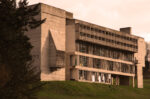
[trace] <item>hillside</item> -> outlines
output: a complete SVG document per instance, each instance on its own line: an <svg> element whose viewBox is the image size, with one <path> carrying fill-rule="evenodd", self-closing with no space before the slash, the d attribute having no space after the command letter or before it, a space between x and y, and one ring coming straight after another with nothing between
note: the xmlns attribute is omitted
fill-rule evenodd
<svg viewBox="0 0 150 99"><path fill-rule="evenodd" d="M71 81L51 82L46 82L46 83L43 87L43 88L38 94L39 99L150 99L150 80L144 80L144 88L142 89L134 88L127 86L113 86L100 84L92 83L87 83Z"/></svg>

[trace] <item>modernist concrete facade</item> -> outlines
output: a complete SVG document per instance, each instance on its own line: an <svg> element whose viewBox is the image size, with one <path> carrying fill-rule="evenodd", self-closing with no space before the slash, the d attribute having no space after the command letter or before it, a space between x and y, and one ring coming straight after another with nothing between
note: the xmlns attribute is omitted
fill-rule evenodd
<svg viewBox="0 0 150 99"><path fill-rule="evenodd" d="M134 87L134 80L137 73L137 82L138 88L143 88L143 75L142 70L145 65L145 43L143 38L135 36L131 34L131 28L129 27L125 28L121 28L120 31L115 30L100 26L94 24L79 20L73 18L73 14L64 10L57 8L44 4L40 4L39 10L40 8L41 13L36 17L42 19L46 18L46 22L39 27L33 30L31 30L26 34L31 38L31 42L34 47L32 51L33 56L35 56L35 60L34 65L38 67L41 72L41 81L64 80L74 80L79 81L100 83L113 84L119 85L120 84L125 85L129 85L129 80L132 79Z"/></svg>

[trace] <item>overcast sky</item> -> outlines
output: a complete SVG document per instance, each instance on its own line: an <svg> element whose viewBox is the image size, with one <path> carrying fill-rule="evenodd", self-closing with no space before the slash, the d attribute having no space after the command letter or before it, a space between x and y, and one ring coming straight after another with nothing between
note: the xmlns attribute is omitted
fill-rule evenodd
<svg viewBox="0 0 150 99"><path fill-rule="evenodd" d="M114 29L119 30L120 27L132 27L132 33L139 36L144 37L146 41L150 41L150 0L28 0L30 3L31 4L39 3L40 2L53 6L66 10L70 12L74 13L74 18L82 20L93 23L99 25Z"/></svg>

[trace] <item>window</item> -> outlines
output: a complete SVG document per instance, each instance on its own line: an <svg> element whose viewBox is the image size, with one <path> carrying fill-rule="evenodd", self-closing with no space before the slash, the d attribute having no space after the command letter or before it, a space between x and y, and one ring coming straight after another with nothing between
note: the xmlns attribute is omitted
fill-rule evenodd
<svg viewBox="0 0 150 99"><path fill-rule="evenodd" d="M99 30L99 34L100 33L103 31Z"/></svg>
<svg viewBox="0 0 150 99"><path fill-rule="evenodd" d="M80 56L80 66L88 66L88 58L84 56Z"/></svg>
<svg viewBox="0 0 150 99"><path fill-rule="evenodd" d="M88 76L87 78L87 74L88 72L87 71L79 70L79 80L87 80Z"/></svg>
<svg viewBox="0 0 150 99"><path fill-rule="evenodd" d="M84 33L80 32L80 35L83 36L84 36Z"/></svg>
<svg viewBox="0 0 150 99"><path fill-rule="evenodd" d="M93 59L93 67L96 68L100 68L100 59Z"/></svg>
<svg viewBox="0 0 150 99"><path fill-rule="evenodd" d="M114 33L112 33L112 36L114 36Z"/></svg>
<svg viewBox="0 0 150 99"><path fill-rule="evenodd" d="M88 53L88 45L87 44L82 42L83 43L79 43L79 51L84 53Z"/></svg>
<svg viewBox="0 0 150 99"><path fill-rule="evenodd" d="M105 41L105 38L102 38L103 41Z"/></svg>
<svg viewBox="0 0 150 99"><path fill-rule="evenodd" d="M87 30L90 30L90 27L87 27Z"/></svg>
<svg viewBox="0 0 150 99"><path fill-rule="evenodd" d="M89 34L87 34L87 36L89 39L91 35Z"/></svg>
<svg viewBox="0 0 150 99"><path fill-rule="evenodd" d="M108 32L106 32L106 35L108 35Z"/></svg>
<svg viewBox="0 0 150 99"><path fill-rule="evenodd" d="M94 35L91 35L91 38L94 38Z"/></svg>
<svg viewBox="0 0 150 99"><path fill-rule="evenodd" d="M91 31L94 31L94 28L91 28Z"/></svg>
<svg viewBox="0 0 150 99"><path fill-rule="evenodd" d="M102 40L101 36L100 38L99 36L99 40Z"/></svg>

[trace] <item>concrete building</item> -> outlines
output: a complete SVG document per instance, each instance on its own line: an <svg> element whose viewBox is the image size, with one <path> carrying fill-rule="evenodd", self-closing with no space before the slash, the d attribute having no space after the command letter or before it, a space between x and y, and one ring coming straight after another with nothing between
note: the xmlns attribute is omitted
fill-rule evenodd
<svg viewBox="0 0 150 99"><path fill-rule="evenodd" d="M33 30L30 30L27 34L30 38L31 43L34 47L32 51L33 56L35 56L35 60L34 65L38 67L41 72L41 81L64 80L72 80L88 82L104 83L108 84L125 85L129 85L129 82L132 78L132 84L134 88L134 81L136 73L137 75L137 84L138 88L143 88L143 75L142 70L145 65L145 43L143 38L135 36L131 34L131 28L129 27L125 28L121 28L120 31L115 30L100 26L94 24L79 20L73 18L73 14L64 10L40 3L39 8L41 12L36 18L42 19L46 18L46 22L39 27Z"/></svg>

